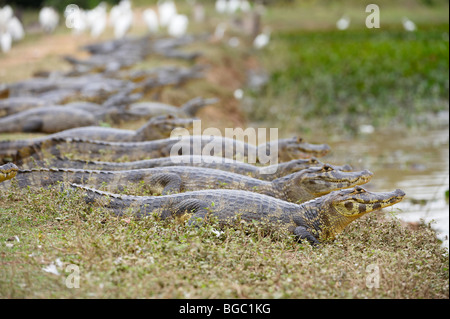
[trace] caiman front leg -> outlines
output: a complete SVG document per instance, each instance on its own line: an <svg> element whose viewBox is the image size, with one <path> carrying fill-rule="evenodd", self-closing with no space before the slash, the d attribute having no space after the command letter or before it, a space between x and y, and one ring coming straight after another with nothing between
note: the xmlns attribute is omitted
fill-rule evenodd
<svg viewBox="0 0 450 319"><path fill-rule="evenodd" d="M307 240L314 246L318 245L321 243L303 226L299 226L295 228L293 232L299 242L300 241L305 239Z"/></svg>
<svg viewBox="0 0 450 319"><path fill-rule="evenodd" d="M210 204L204 201L196 199L187 199L182 201L178 204L173 207L172 211L173 217L176 217L184 219L188 219L188 224L191 225L200 226L204 221L206 217L210 212Z"/></svg>
<svg viewBox="0 0 450 319"><path fill-rule="evenodd" d="M167 195L173 193L177 193L181 192L182 181L180 175L173 173L160 173L162 174L157 174L151 177L147 182L152 190L162 194L163 195Z"/></svg>

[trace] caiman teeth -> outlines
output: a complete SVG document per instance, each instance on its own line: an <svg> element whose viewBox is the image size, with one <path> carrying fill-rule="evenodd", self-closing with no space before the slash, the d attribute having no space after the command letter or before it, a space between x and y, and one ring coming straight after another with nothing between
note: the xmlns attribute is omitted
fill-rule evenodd
<svg viewBox="0 0 450 319"><path fill-rule="evenodd" d="M395 204L401 201L405 195L404 194L402 195L394 196L384 200L375 200L382 205L387 204L389 204L388 206ZM362 204L372 204L373 202L369 200L370 201L365 201L358 198L354 198L355 201Z"/></svg>
<svg viewBox="0 0 450 319"><path fill-rule="evenodd" d="M372 176L360 176L362 177L358 177L355 181L355 183L362 184L364 184L370 181L371 177Z"/></svg>
<svg viewBox="0 0 450 319"><path fill-rule="evenodd" d="M16 172L14 171L10 171L12 172L2 173L3 176L0 177L0 182L2 182L12 178L16 175Z"/></svg>
<svg viewBox="0 0 450 319"><path fill-rule="evenodd" d="M403 198L405 196L397 196L393 197L387 200L386 203L394 204L400 202Z"/></svg>
<svg viewBox="0 0 450 319"><path fill-rule="evenodd" d="M364 184L371 180L371 176L359 176L352 179L338 179L340 180L334 179L324 179L325 182L336 183L345 183L354 184L358 183Z"/></svg>

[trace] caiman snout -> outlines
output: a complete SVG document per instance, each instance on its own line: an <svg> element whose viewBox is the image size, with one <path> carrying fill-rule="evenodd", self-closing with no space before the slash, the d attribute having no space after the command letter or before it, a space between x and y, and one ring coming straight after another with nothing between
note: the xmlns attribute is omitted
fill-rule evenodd
<svg viewBox="0 0 450 319"><path fill-rule="evenodd" d="M15 177L18 171L18 167L15 164L11 163L7 163L7 164L0 166L0 182L2 182L11 179Z"/></svg>
<svg viewBox="0 0 450 319"><path fill-rule="evenodd" d="M399 201L403 199L406 195L406 194L403 190L399 189L397 189L393 192L395 197L394 196L394 201Z"/></svg>
<svg viewBox="0 0 450 319"><path fill-rule="evenodd" d="M373 174L372 172L366 169L362 171L361 174L362 178L363 178L368 181L369 180L372 178Z"/></svg>
<svg viewBox="0 0 450 319"><path fill-rule="evenodd" d="M315 144L305 143L301 143L301 150L307 153L315 154L313 155L316 156L323 156L327 154L331 151L331 147L327 144Z"/></svg>
<svg viewBox="0 0 450 319"><path fill-rule="evenodd" d="M343 171L351 171L353 169L351 165L347 164L341 166L339 166L339 169Z"/></svg>

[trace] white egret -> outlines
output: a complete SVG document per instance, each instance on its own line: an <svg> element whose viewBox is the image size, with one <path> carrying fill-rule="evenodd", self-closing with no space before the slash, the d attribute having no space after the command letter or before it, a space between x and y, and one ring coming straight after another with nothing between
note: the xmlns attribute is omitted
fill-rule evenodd
<svg viewBox="0 0 450 319"><path fill-rule="evenodd" d="M78 34L85 31L87 29L88 25L87 21L86 12L85 11L74 4L70 4L65 8L64 15L66 17L65 22L65 24L67 28L72 29L73 34Z"/></svg>
<svg viewBox="0 0 450 319"><path fill-rule="evenodd" d="M161 1L163 2L158 2L158 6L159 20L161 26L164 27L168 27L171 21L171 19L177 15L177 11L175 3L172 1Z"/></svg>
<svg viewBox="0 0 450 319"><path fill-rule="evenodd" d="M11 6L7 5L6 5L2 8L0 8L0 28L5 27L7 23L13 16L14 15Z"/></svg>
<svg viewBox="0 0 450 319"><path fill-rule="evenodd" d="M12 44L12 39L11 34L5 31L5 32L0 31L0 45L2 52L4 52L5 53L10 51Z"/></svg>
<svg viewBox="0 0 450 319"><path fill-rule="evenodd" d="M240 6L240 10L243 12L249 12L251 10L251 6L249 2L246 0L242 0Z"/></svg>
<svg viewBox="0 0 450 319"><path fill-rule="evenodd" d="M131 2L128 0L121 0L118 5L114 6L110 11L109 22L113 27L114 31L114 35L116 39L124 37L131 28L133 23L133 12L131 8Z"/></svg>
<svg viewBox="0 0 450 319"><path fill-rule="evenodd" d="M53 33L56 28L59 22L59 15L57 11L54 8L50 7L44 7L40 10L39 15L39 23L43 30L47 33Z"/></svg>
<svg viewBox="0 0 450 319"><path fill-rule="evenodd" d="M342 30L347 30L350 24L350 18L347 16L342 16L336 23L336 25L337 29Z"/></svg>
<svg viewBox="0 0 450 319"><path fill-rule="evenodd" d="M178 37L182 36L186 33L189 21L187 15L177 14L170 21L170 23L168 27L168 34L174 37Z"/></svg>
<svg viewBox="0 0 450 319"><path fill-rule="evenodd" d="M120 16L114 23L114 35L116 39L122 38L127 34L130 29L132 25L133 19L133 15L132 11L127 11L129 12L123 12Z"/></svg>
<svg viewBox="0 0 450 319"><path fill-rule="evenodd" d="M263 32L256 36L253 42L253 46L257 49L261 49L269 44L270 38L270 34L271 32L269 28L265 28Z"/></svg>
<svg viewBox="0 0 450 319"><path fill-rule="evenodd" d="M101 35L104 31L106 27L107 23L107 15L106 4L102 1L98 6L93 9L88 11L87 14L87 20L90 30L91 36L93 37L97 37Z"/></svg>
<svg viewBox="0 0 450 319"><path fill-rule="evenodd" d="M71 4L67 5L65 9L63 14L65 15L63 16L67 18L68 16L76 11L80 10L79 9L78 5L74 4Z"/></svg>
<svg viewBox="0 0 450 319"><path fill-rule="evenodd" d="M79 34L85 31L88 27L87 19L87 15L86 13L83 9L79 9L78 11L68 17L72 18L73 25L72 29L75 34Z"/></svg>
<svg viewBox="0 0 450 319"><path fill-rule="evenodd" d="M145 23L150 33L155 33L157 32L159 28L159 24L158 19L156 12L152 9L148 8L149 9L145 9L142 15Z"/></svg>
<svg viewBox="0 0 450 319"><path fill-rule="evenodd" d="M215 4L215 8L216 12L221 13L225 13L227 10L227 1L225 0L216 0Z"/></svg>
<svg viewBox="0 0 450 319"><path fill-rule="evenodd" d="M22 25L18 18L14 14L13 10L10 5L6 5L2 8L0 8L0 45L2 52L9 52L11 49L13 41L19 41L24 37L25 33Z"/></svg>
<svg viewBox="0 0 450 319"><path fill-rule="evenodd" d="M25 32L23 27L21 23L17 17L13 16L8 22L7 26L7 30L8 32L11 36L13 41L18 41L23 39L25 35Z"/></svg>
<svg viewBox="0 0 450 319"><path fill-rule="evenodd" d="M403 17L402 19L402 23L405 30L411 32L416 31L417 28L414 22L407 18L408 17Z"/></svg>
<svg viewBox="0 0 450 319"><path fill-rule="evenodd" d="M109 15L109 25L112 26L114 25L114 21L116 21L120 15L121 11L119 4L118 5L114 5L111 9Z"/></svg>
<svg viewBox="0 0 450 319"><path fill-rule="evenodd" d="M109 16L109 23L111 26L115 26L114 25L119 18L120 20L120 16L127 12L131 11L131 2L128 0L121 0L119 3L111 8Z"/></svg>
<svg viewBox="0 0 450 319"><path fill-rule="evenodd" d="M236 12L236 11L240 9L241 4L240 0L229 0L228 3L227 8L227 12L232 14Z"/></svg>

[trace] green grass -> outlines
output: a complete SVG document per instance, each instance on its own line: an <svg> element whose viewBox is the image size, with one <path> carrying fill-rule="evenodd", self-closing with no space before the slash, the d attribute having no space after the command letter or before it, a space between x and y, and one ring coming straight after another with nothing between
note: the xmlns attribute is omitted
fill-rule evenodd
<svg viewBox="0 0 450 319"><path fill-rule="evenodd" d="M378 30L361 29L342 31L333 30L321 31L283 31L273 35L273 46L265 53L266 57L265 63L271 70L271 77L265 91L254 94L258 107L251 110L249 117L260 121L272 117L274 113L280 112L277 120L291 121L292 117L299 116L303 121L314 118L329 119L335 117L344 117L346 122L356 121L358 117L375 125L388 125L393 119L406 124L414 122L417 115L429 112L434 113L448 108L449 74L449 57L448 24L423 28L412 34L402 30L386 28ZM274 56L284 62L273 67L269 59ZM259 96L263 97L260 102Z"/></svg>
<svg viewBox="0 0 450 319"><path fill-rule="evenodd" d="M427 2L410 0L401 2L379 1L381 27L377 29L366 29L365 22L367 15L365 8L370 1L347 1L343 2L321 1L297 1L292 5L270 7L261 20L272 28L270 45L257 54L261 60L261 65L271 76L265 89L255 92L247 90L246 95L251 98L244 104L247 116L252 121L282 127L285 132L300 132L306 134L320 127L332 131L354 132L362 123L382 127L394 125L416 126L423 122L423 115L448 109L449 75L449 29L448 2L438 1ZM337 30L335 23L344 14L351 18L350 28L344 31ZM402 26L402 19L405 15L417 24L417 32L406 32Z"/></svg>
<svg viewBox="0 0 450 319"><path fill-rule="evenodd" d="M442 248L428 225L414 231L405 227L396 219L383 214L370 214L351 224L337 240L318 248L296 243L288 232L247 224L222 229L223 233L216 234L220 227L213 222L198 228L188 226L181 222L159 221L153 217L138 219L125 215L118 218L100 209L87 206L79 192L56 191L51 189L7 191L0 194L0 263L0 298L320 298L448 298L448 252ZM68 265L79 266L80 288L67 288L66 281L72 273ZM379 288L369 288L366 284L372 272L370 267L379 267ZM60 275L46 272L42 269L54 263Z"/></svg>

